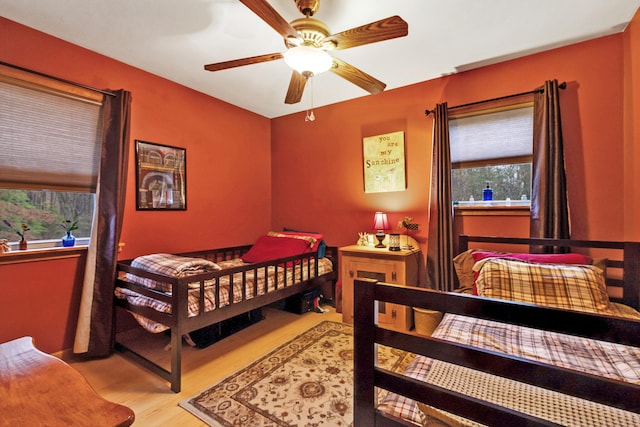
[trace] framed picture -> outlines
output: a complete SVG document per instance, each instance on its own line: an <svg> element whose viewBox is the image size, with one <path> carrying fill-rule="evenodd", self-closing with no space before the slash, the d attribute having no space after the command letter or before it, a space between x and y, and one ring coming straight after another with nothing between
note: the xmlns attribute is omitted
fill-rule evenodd
<svg viewBox="0 0 640 427"><path fill-rule="evenodd" d="M182 148L136 140L136 203L136 210L186 210L186 150Z"/></svg>
<svg viewBox="0 0 640 427"><path fill-rule="evenodd" d="M405 160L405 144L403 131L400 131L391 133L363 138L363 159L364 181L365 193L404 191L406 187Z"/></svg>

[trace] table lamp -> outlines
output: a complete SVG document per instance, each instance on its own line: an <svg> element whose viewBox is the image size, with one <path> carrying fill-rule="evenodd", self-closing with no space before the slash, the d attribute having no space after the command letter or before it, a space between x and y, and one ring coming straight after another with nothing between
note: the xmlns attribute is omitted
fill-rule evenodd
<svg viewBox="0 0 640 427"><path fill-rule="evenodd" d="M386 213L380 212L375 212L374 219L372 229L376 230L376 237L379 243L374 247L379 248L383 248L386 246L382 243L385 237L385 231L390 229L388 219Z"/></svg>

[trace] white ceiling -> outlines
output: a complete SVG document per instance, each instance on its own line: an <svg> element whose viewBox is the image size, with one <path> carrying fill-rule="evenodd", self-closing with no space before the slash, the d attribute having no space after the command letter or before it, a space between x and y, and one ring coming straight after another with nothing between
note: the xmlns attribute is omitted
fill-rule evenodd
<svg viewBox="0 0 640 427"><path fill-rule="evenodd" d="M285 51L284 43L278 33L237 0L0 0L0 12L5 17L270 118L302 111L309 106L311 90L307 87L300 103L292 105L283 103L292 72L282 60L211 72L202 69L205 64ZM324 0L314 18L325 21L332 34L398 14L408 23L409 36L334 52L332 54L386 83L388 90L536 52L623 31L640 5L640 0ZM365 91L332 73L324 73L314 77L313 104L320 106L368 95ZM289 22L302 16L292 0L267 0Z"/></svg>

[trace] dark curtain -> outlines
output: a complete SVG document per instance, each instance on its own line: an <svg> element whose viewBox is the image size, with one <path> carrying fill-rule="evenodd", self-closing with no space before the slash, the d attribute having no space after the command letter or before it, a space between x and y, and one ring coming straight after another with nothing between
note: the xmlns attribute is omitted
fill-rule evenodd
<svg viewBox="0 0 640 427"><path fill-rule="evenodd" d="M96 223L93 231L96 237L95 252L95 273L91 301L87 351L86 355L92 357L104 357L112 354L115 336L114 331L115 326L114 322L115 308L113 303L114 293L114 285L119 237L121 232L124 208L128 160L131 93L120 89L114 97L106 96L103 109L103 141L98 182Z"/></svg>
<svg viewBox="0 0 640 427"><path fill-rule="evenodd" d="M534 134L533 144L532 181L530 236L538 238L570 238L570 233L562 131L559 98L559 86L557 80L545 82L543 90L536 92L534 96L534 122L533 126ZM537 252L549 252L553 249L538 247L533 249Z"/></svg>
<svg viewBox="0 0 640 427"><path fill-rule="evenodd" d="M429 230L427 250L427 284L429 288L447 291L451 291L455 288L453 264L453 211L451 192L451 167L449 134L448 111L447 103L437 104L434 113L433 146L431 182L429 209Z"/></svg>

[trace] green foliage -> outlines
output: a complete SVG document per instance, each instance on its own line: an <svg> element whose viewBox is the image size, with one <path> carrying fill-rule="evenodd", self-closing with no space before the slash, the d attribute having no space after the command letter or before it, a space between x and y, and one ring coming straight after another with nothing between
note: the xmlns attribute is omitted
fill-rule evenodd
<svg viewBox="0 0 640 427"><path fill-rule="evenodd" d="M14 225L27 224L30 229L25 236L28 241L60 239L67 228L72 228L76 237L90 237L94 202L93 204L94 195L89 193L19 190L0 189L0 220L5 220ZM17 240L16 233L0 221L0 239Z"/></svg>
<svg viewBox="0 0 640 427"><path fill-rule="evenodd" d="M29 202L28 191L24 190L16 190L0 189L0 201L5 201L12 204L20 206L25 206L25 207L29 206Z"/></svg>
<svg viewBox="0 0 640 427"><path fill-rule="evenodd" d="M78 219L73 219L75 220L65 220L61 225L67 233L78 229Z"/></svg>

